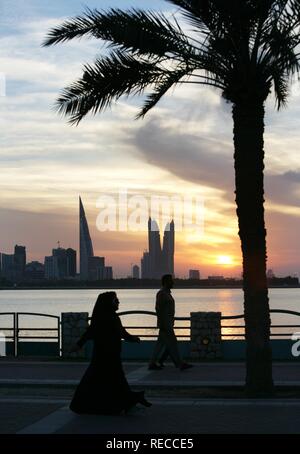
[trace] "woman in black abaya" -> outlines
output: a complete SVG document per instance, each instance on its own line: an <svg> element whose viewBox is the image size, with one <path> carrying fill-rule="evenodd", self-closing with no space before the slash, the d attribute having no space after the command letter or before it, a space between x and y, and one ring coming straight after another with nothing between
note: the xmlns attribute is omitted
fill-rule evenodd
<svg viewBox="0 0 300 454"><path fill-rule="evenodd" d="M75 392L74 396L70 405L70 409L74 412L80 414L119 414L124 411L126 412L138 403L148 407L152 405L144 398L144 392L135 392L131 391L123 370L121 359L121 339L131 342L138 342L141 340L136 336L130 335L123 327L120 319L116 312L119 306L119 301L115 292L107 292L99 295L92 314L91 324L73 349L72 351L78 351L89 340L93 340L93 350L91 362Z"/></svg>

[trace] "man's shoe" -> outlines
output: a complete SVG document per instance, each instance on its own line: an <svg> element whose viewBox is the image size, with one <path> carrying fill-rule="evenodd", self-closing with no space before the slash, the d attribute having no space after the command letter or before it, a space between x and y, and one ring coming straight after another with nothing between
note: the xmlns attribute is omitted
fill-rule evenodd
<svg viewBox="0 0 300 454"><path fill-rule="evenodd" d="M162 367L155 363L151 363L150 365L149 363L148 370L162 370Z"/></svg>
<svg viewBox="0 0 300 454"><path fill-rule="evenodd" d="M193 365L191 364L186 363L182 363L182 364L179 368L181 371L189 369L193 367Z"/></svg>

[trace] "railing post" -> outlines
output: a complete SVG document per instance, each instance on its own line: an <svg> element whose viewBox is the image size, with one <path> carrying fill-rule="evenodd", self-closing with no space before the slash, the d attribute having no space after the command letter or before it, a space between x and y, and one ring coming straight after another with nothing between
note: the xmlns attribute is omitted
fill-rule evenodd
<svg viewBox="0 0 300 454"><path fill-rule="evenodd" d="M222 358L221 337L221 312L197 312L195 313L191 313L191 350L190 354L192 359L218 359Z"/></svg>
<svg viewBox="0 0 300 454"><path fill-rule="evenodd" d="M18 313L14 313L14 356L17 357L18 355L18 348L19 338L18 340L19 334L19 317L18 319L19 314Z"/></svg>
<svg viewBox="0 0 300 454"><path fill-rule="evenodd" d="M62 358L85 358L86 354L85 349L81 349L78 353L70 353L70 351L88 327L88 320L89 314L87 312L83 312L79 313L61 313L61 324L62 332L61 330L62 340Z"/></svg>

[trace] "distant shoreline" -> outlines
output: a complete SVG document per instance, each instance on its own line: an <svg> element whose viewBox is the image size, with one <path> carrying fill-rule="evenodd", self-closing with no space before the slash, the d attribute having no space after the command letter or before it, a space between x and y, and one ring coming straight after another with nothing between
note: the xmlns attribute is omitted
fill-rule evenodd
<svg viewBox="0 0 300 454"><path fill-rule="evenodd" d="M109 286L97 286L75 287L74 286L68 287L65 286L61 287L1 287L0 290L6 291L7 290L13 291L24 290L32 291L33 290L96 290L104 290L108 289L125 290L127 289L132 290L137 290L158 289L160 285L156 286L145 286L141 287L137 286L129 286L111 285ZM175 286L174 289L185 289L189 290L194 289L205 289L203 290L212 289L210 290L219 289L226 289L230 290L235 289L242 289L242 285L232 286L198 286L192 285L194 286ZM281 285L275 286L276 285L271 285L267 288L272 289L296 289L300 288L300 285Z"/></svg>

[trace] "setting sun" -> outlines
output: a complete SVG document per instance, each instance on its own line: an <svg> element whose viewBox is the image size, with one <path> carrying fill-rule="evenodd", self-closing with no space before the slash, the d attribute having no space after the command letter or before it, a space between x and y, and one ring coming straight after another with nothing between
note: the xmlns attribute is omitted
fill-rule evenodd
<svg viewBox="0 0 300 454"><path fill-rule="evenodd" d="M232 257L224 255L220 256L218 256L217 261L218 264L223 265L233 265L233 261Z"/></svg>

